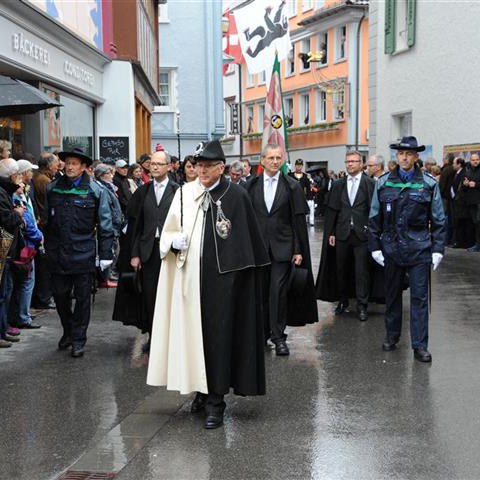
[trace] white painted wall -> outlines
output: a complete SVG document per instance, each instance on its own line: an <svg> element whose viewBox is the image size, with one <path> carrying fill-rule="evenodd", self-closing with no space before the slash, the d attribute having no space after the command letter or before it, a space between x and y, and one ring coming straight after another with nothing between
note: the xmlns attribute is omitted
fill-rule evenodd
<svg viewBox="0 0 480 480"><path fill-rule="evenodd" d="M370 2L370 17L374 19L370 35L371 46L376 48L375 73L370 78L370 97L372 109L370 117L371 123L370 153L378 153L389 156L388 143L395 141L392 122L392 114L405 111L412 111L412 132L422 144L432 144L434 158L441 160L444 145L480 142L480 57L477 52L480 41L480 29L478 23L480 16L480 1L458 2L443 2L417 1L416 32L416 43L412 49L391 56L384 53L384 42L385 2L376 0Z"/></svg>
<svg viewBox="0 0 480 480"><path fill-rule="evenodd" d="M110 64L106 65L103 77L103 82L105 103L97 107L97 113L96 118L97 124L96 151L99 152L98 138L102 136L129 136L129 163L135 163L136 159L135 110L135 98L132 66L129 62L113 60Z"/></svg>

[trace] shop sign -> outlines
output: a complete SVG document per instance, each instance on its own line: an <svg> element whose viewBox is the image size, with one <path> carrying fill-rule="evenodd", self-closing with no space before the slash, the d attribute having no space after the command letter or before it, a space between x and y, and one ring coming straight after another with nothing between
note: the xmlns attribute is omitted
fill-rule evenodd
<svg viewBox="0 0 480 480"><path fill-rule="evenodd" d="M93 86L94 81L94 77L92 73L86 69L67 60L64 60L64 73L69 76L88 85Z"/></svg>
<svg viewBox="0 0 480 480"><path fill-rule="evenodd" d="M100 153L100 161L109 163L119 160L124 160L128 162L129 156L129 137L99 137Z"/></svg>
<svg viewBox="0 0 480 480"><path fill-rule="evenodd" d="M14 33L12 36L12 47L14 51L31 58L37 62L44 65L48 66L50 63L50 54L48 50L40 46L31 40L27 38L21 33Z"/></svg>

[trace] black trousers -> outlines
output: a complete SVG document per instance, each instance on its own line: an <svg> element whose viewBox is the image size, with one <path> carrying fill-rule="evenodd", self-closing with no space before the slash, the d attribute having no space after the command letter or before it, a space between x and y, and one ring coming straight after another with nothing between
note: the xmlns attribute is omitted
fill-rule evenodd
<svg viewBox="0 0 480 480"><path fill-rule="evenodd" d="M291 262L277 262L272 259L271 264L269 278L269 323L270 337L273 343L285 340L287 337L284 332L287 324L288 306L287 299L289 277L292 266Z"/></svg>
<svg viewBox="0 0 480 480"><path fill-rule="evenodd" d="M145 312L146 316L145 323L145 328L150 335L152 331L153 320L157 290L158 281L161 265L159 246L159 239L155 239L153 250L149 260L142 265L142 284L143 298L145 305Z"/></svg>
<svg viewBox="0 0 480 480"><path fill-rule="evenodd" d="M355 293L358 306L367 307L369 294L369 263L368 243L360 241L354 232L351 232L347 240L343 241L336 240L336 254L337 276L339 299L345 302L349 297L349 286L351 283L351 279L349 275L351 271L352 255L355 275Z"/></svg>
<svg viewBox="0 0 480 480"><path fill-rule="evenodd" d="M52 294L51 277L47 264L46 255L42 254L37 254L34 259L35 265L35 282L31 304L33 308L37 308L46 307L51 301Z"/></svg>
<svg viewBox="0 0 480 480"><path fill-rule="evenodd" d="M404 279L405 274L408 273L409 277L410 291L410 322L411 344L412 348L427 348L428 344L428 297L429 275L430 264L426 263L403 267L398 265L387 258L385 260L385 279L386 299L385 322L387 336L399 338L401 333L402 325L402 298Z"/></svg>
<svg viewBox="0 0 480 480"><path fill-rule="evenodd" d="M69 337L75 347L83 347L87 339L87 330L90 319L92 286L94 278L94 273L84 273L69 275L52 274L52 288L57 310L64 330L64 336ZM75 304L73 308L72 295L72 289Z"/></svg>

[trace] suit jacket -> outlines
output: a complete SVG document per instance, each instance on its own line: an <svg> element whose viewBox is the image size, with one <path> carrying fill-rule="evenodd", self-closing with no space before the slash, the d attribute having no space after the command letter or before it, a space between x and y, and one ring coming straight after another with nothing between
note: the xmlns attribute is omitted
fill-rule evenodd
<svg viewBox="0 0 480 480"><path fill-rule="evenodd" d="M294 254L301 253L298 235L296 231L293 210L289 194L287 178L281 175L279 179L275 196L270 212L268 212L264 197L264 173L257 177L246 187L249 191L254 209L255 210L265 245L272 259L279 262L290 262ZM293 182L300 188L296 181L288 179Z"/></svg>
<svg viewBox="0 0 480 480"><path fill-rule="evenodd" d="M157 227L160 235L161 234L166 217L176 190L180 186L169 179L159 205L157 203L153 183L153 181L139 187L133 196L135 200L134 204L139 205L134 228L131 257L140 257L143 264L148 261L152 253L154 246Z"/></svg>
<svg viewBox="0 0 480 480"><path fill-rule="evenodd" d="M353 222L353 229L359 240L366 242L368 239L368 224L371 201L375 185L375 181L370 178L365 174L361 174L360 180L354 204L350 205L348 196L347 177L335 182L332 188L328 204L330 221L326 222L326 227L329 236L334 235L338 241L343 241L347 240L351 232L351 222Z"/></svg>

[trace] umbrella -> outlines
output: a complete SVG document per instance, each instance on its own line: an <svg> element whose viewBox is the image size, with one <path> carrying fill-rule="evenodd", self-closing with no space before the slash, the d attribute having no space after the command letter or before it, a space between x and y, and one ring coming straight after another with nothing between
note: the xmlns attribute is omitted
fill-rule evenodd
<svg viewBox="0 0 480 480"><path fill-rule="evenodd" d="M62 105L42 91L24 82L5 76L0 76L0 115L17 115L34 113L46 109Z"/></svg>

